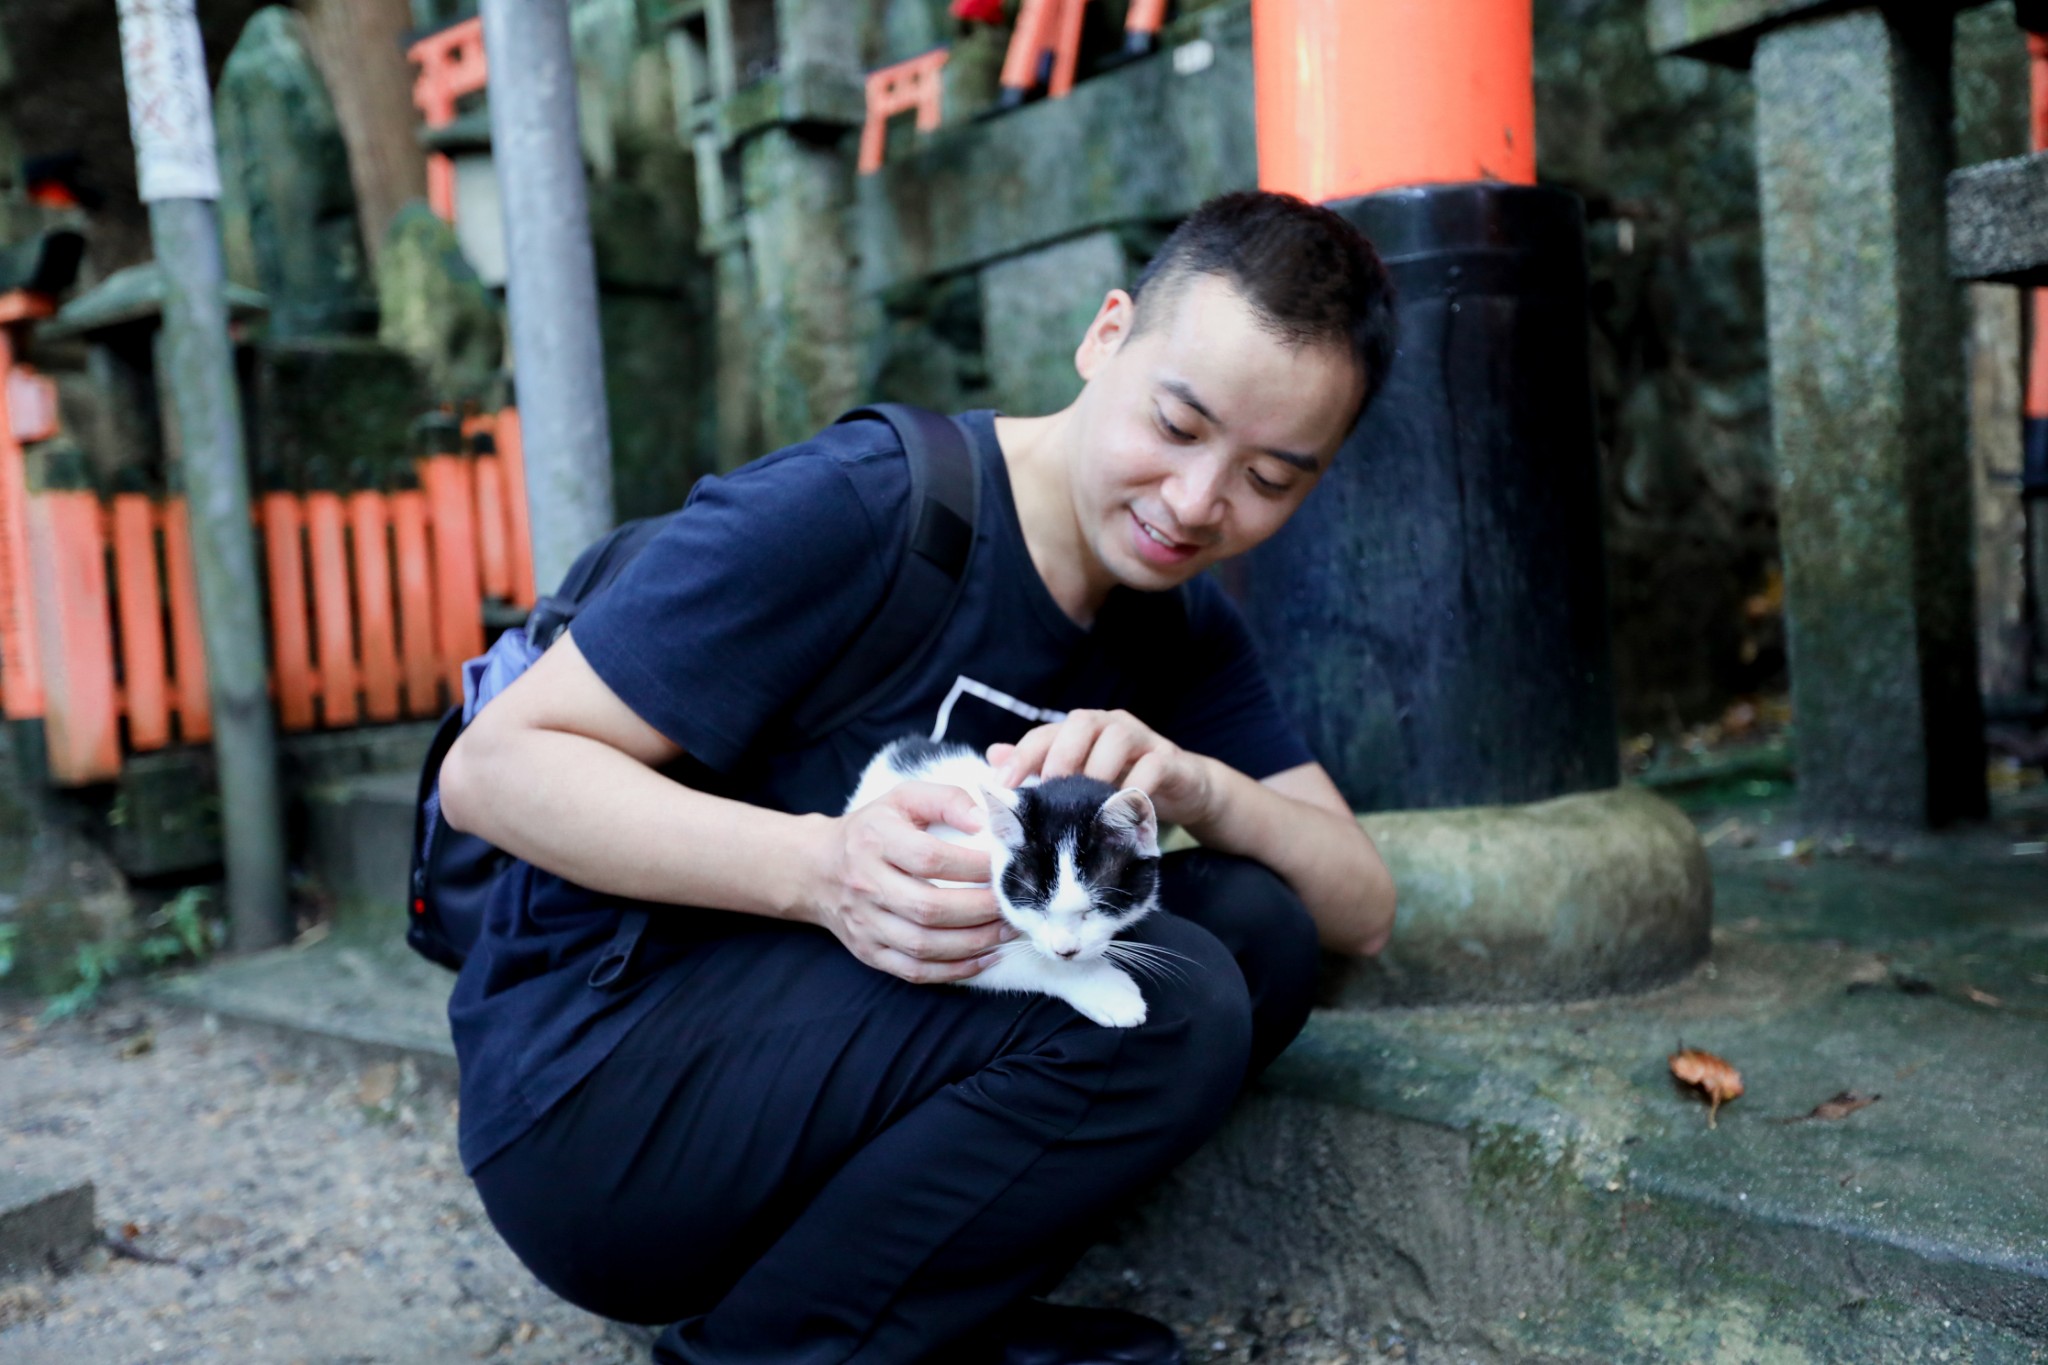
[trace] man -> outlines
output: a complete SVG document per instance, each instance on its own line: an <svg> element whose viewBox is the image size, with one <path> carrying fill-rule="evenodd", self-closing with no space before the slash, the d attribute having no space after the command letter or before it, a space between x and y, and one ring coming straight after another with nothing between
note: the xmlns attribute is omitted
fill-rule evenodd
<svg viewBox="0 0 2048 1365"><path fill-rule="evenodd" d="M1332 782L1281 718L1239 618L1202 571L1268 538L1307 497L1382 379L1392 351L1391 291L1373 249L1336 215L1285 196L1245 193L1211 201L1176 232L1131 292L1110 291L1075 354L1083 392L1066 410L1037 419L967 415L984 493L961 599L903 692L808 746L777 726L877 609L901 543L909 483L902 451L884 423L848 423L714 483L463 736L441 773L445 817L515 854L450 1006L462 1071L462 1152L495 1225L537 1276L571 1301L625 1321L668 1322L655 1358L691 1362L1177 1362L1172 1334L1145 1320L1034 1304L1117 1202L1185 1157L1306 1019L1317 950L1376 953L1390 932L1395 894L1384 865ZM1135 1029L1102 1029L1053 998L951 990L1011 935L986 888L932 885L987 882L987 858L927 834L929 825L979 826L966 792L913 783L854 813L838 813L874 749L907 732L975 743L1015 781L1077 772L1150 791L1162 821L1184 826L1203 847L1165 860L1159 914L1132 933L1185 959L1182 971L1144 981L1150 1018ZM618 944L622 905L654 904L645 940Z"/></svg>

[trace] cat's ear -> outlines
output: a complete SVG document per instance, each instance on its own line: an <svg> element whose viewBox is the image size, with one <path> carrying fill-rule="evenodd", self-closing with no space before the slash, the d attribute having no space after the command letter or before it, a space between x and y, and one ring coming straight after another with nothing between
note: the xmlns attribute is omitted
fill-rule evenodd
<svg viewBox="0 0 2048 1365"><path fill-rule="evenodd" d="M1023 846L1025 836L1017 808L1019 801L1016 793L1006 788L984 784L980 788L982 804L987 816L988 832L1013 851Z"/></svg>
<svg viewBox="0 0 2048 1365"><path fill-rule="evenodd" d="M1117 792L1105 802L1100 811L1100 819L1106 827L1133 839L1139 857L1159 857L1157 816L1149 795L1143 789L1132 787Z"/></svg>

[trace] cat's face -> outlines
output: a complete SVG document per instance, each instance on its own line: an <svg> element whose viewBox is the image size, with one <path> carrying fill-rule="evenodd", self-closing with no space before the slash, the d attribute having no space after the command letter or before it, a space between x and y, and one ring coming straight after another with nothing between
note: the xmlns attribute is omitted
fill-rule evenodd
<svg viewBox="0 0 2048 1365"><path fill-rule="evenodd" d="M993 871L998 904L1006 920L1039 952L1054 960L1082 962L1101 956L1114 935L1155 908L1158 879L1157 817L1148 795L1136 787L1118 791L1101 781L1079 776L1057 778L1017 792L984 790L991 831L1004 847Z"/></svg>

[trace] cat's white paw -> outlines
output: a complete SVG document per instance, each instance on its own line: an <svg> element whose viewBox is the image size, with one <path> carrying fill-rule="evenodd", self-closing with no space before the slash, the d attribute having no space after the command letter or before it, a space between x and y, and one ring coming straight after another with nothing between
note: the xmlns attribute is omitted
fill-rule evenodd
<svg viewBox="0 0 2048 1365"><path fill-rule="evenodd" d="M1086 987L1069 992L1066 997L1076 1010L1099 1025L1115 1028L1134 1027L1146 1022L1147 1007L1141 991L1135 982L1120 972L1113 976L1090 981Z"/></svg>

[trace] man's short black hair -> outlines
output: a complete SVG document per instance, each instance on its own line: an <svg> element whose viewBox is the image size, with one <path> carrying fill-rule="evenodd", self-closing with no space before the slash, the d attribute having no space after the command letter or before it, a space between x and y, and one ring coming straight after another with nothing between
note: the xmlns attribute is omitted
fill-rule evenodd
<svg viewBox="0 0 2048 1365"><path fill-rule="evenodd" d="M1289 194L1244 190L1211 198L1178 226L1141 273L1130 291L1136 305L1133 337L1165 315L1189 282L1206 275L1227 281L1273 334L1290 346L1332 344L1348 347L1366 381L1361 414L1382 386L1395 353L1397 328L1394 290L1383 262L1367 238L1338 214Z"/></svg>

